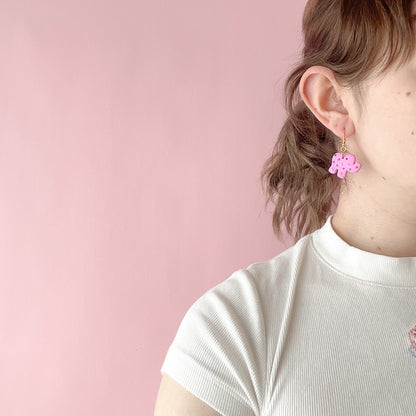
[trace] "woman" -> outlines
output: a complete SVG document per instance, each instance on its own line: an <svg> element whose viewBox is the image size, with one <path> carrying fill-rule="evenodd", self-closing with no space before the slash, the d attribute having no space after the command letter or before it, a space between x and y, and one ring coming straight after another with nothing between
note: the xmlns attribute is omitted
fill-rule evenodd
<svg viewBox="0 0 416 416"><path fill-rule="evenodd" d="M289 231L297 228L295 245L269 261L253 264L232 274L228 279L206 293L187 312L162 367L163 376L155 411L156 416L203 415L245 416L262 415L405 415L414 413L416 406L416 38L413 24L416 7L411 0L310 0L306 6L303 21L304 46L302 60L289 76L285 86L286 106L289 116L281 131L274 151L262 172L267 184L268 201L274 200L276 207L273 219L274 230L280 239L283 222ZM335 214L329 215L334 192L340 190Z"/></svg>

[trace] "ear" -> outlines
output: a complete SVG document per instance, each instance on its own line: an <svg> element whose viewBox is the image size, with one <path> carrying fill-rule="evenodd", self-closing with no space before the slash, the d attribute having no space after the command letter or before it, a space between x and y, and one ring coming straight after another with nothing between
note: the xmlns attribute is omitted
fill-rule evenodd
<svg viewBox="0 0 416 416"><path fill-rule="evenodd" d="M343 103L343 98L344 90L338 83L332 71L326 67L320 66L312 66L302 76L299 86L299 92L304 102L319 121L336 135L343 138L344 130L347 137L352 136L355 132L354 126L347 110Z"/></svg>

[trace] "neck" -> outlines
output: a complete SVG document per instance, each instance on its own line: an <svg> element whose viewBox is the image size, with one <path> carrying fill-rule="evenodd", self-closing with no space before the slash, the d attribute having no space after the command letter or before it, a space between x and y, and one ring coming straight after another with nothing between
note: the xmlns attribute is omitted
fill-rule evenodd
<svg viewBox="0 0 416 416"><path fill-rule="evenodd" d="M337 209L332 220L334 231L347 243L364 251L391 257L416 257L416 211L415 207L416 196L393 188L386 190L386 183L374 184L369 185L367 181L365 186L362 184L358 185L354 183L350 186L348 191L342 188Z"/></svg>

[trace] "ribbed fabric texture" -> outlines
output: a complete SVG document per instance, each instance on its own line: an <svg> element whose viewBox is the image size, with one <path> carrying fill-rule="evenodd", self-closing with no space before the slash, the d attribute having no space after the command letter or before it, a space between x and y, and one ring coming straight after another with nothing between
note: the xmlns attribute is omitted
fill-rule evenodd
<svg viewBox="0 0 416 416"><path fill-rule="evenodd" d="M331 415L412 415L416 408L416 257L396 258L365 252L349 245L339 237L333 229L330 216L322 228L304 237L293 246L270 260L249 265L246 269L237 270L227 279L204 294L188 310L169 349L161 370L224 416Z"/></svg>

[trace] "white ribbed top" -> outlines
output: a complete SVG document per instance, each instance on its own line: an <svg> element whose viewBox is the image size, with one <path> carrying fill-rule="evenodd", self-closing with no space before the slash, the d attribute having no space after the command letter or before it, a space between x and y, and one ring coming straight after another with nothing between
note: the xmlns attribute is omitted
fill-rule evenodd
<svg viewBox="0 0 416 416"><path fill-rule="evenodd" d="M416 406L416 258L394 258L363 251L349 245L336 234L331 223L331 215L322 228L298 241L295 245L270 260L252 264L235 272L227 279L201 296L188 310L169 349L161 370L224 416L371 415L412 415Z"/></svg>

